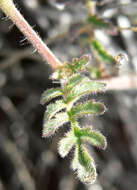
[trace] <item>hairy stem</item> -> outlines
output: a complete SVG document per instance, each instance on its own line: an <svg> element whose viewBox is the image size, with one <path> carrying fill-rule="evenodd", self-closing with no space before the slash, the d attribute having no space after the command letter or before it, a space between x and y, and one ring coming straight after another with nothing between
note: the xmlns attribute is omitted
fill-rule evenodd
<svg viewBox="0 0 137 190"><path fill-rule="evenodd" d="M47 61L54 70L55 70L63 64L55 57L55 56L47 46L40 38L38 35L27 22L20 13L15 6L12 0L0 0L0 7L5 14L10 17L10 18L21 31L27 38L38 51L41 56L43 57L44 61Z"/></svg>

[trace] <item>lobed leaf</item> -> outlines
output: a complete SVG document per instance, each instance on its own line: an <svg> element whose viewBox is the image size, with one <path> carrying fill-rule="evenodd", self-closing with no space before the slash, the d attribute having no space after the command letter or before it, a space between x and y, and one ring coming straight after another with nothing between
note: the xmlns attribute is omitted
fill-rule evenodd
<svg viewBox="0 0 137 190"><path fill-rule="evenodd" d="M82 71L85 70L85 65L89 62L90 58L90 56L88 55L83 55L82 57L78 58L74 58L72 61L71 68L72 66L73 73L77 73Z"/></svg>
<svg viewBox="0 0 137 190"><path fill-rule="evenodd" d="M59 155L60 153L61 157L65 157L69 152L74 145L76 141L76 139L73 132L71 131L69 132L68 132L64 138L60 140L58 147Z"/></svg>
<svg viewBox="0 0 137 190"><path fill-rule="evenodd" d="M93 164L91 164L89 168L90 169L87 169L83 166L79 165L77 172L78 176L81 181L82 182L88 184L93 184L95 181L97 176L96 171L95 165Z"/></svg>
<svg viewBox="0 0 137 190"><path fill-rule="evenodd" d="M101 59L110 63L115 63L115 60L113 56L106 51L106 50L98 40L94 39L91 41L91 45L96 52L97 52Z"/></svg>
<svg viewBox="0 0 137 190"><path fill-rule="evenodd" d="M82 72L86 70L86 65L89 61L90 60L90 56L89 55L85 55L79 58L74 58L72 61L72 63L68 62L64 62L63 66L60 67L57 71L52 74L51 79L65 79L65 80L72 76L74 74L79 73L77 72Z"/></svg>
<svg viewBox="0 0 137 190"><path fill-rule="evenodd" d="M73 116L77 118L80 117L91 114L103 114L105 110L105 108L104 104L103 104L99 102L92 101L90 100L83 104L78 104L71 109L71 112Z"/></svg>
<svg viewBox="0 0 137 190"><path fill-rule="evenodd" d="M51 119L47 121L46 122L44 118L44 122L43 135L43 137L48 137L54 134L57 129L64 124L64 123L69 122L69 118L67 113L66 112L62 112L57 114L56 114L55 118Z"/></svg>
<svg viewBox="0 0 137 190"><path fill-rule="evenodd" d="M76 149L77 149L75 153L77 153L77 156L76 154L74 159L75 161L75 165L73 162L73 168L77 169L77 174L80 180L84 183L90 184L94 183L94 182L96 179L97 173L96 175L96 170L95 166L94 161L87 152L83 145L78 143Z"/></svg>
<svg viewBox="0 0 137 190"><path fill-rule="evenodd" d="M72 90L68 95L64 101L66 102L64 103L69 103L73 104L75 102L81 97L88 94L102 91L103 89L104 91L105 84L100 82L92 81L88 81L86 82L82 82L80 83L74 88Z"/></svg>
<svg viewBox="0 0 137 190"><path fill-rule="evenodd" d="M41 95L40 103L43 105L47 102L54 98L62 95L63 93L61 88L53 88L49 89L43 92L42 97Z"/></svg>
<svg viewBox="0 0 137 190"><path fill-rule="evenodd" d="M97 148L105 149L107 145L106 138L98 131L91 130L90 128L86 128L88 129L83 129L81 130L80 139L86 141L94 146L99 147Z"/></svg>
<svg viewBox="0 0 137 190"><path fill-rule="evenodd" d="M85 82L90 80L89 79L83 75L79 74L74 74L69 80L69 81L66 86L66 90L69 91L70 91L77 85L81 82Z"/></svg>
<svg viewBox="0 0 137 190"><path fill-rule="evenodd" d="M63 100L57 100L55 103L51 104L50 103L47 107L46 113L45 111L44 118L45 122L50 119L58 112L67 107L66 106L66 105Z"/></svg>
<svg viewBox="0 0 137 190"><path fill-rule="evenodd" d="M78 147L76 145L74 153L74 157L71 163L71 167L74 171L78 169L79 162L78 159Z"/></svg>

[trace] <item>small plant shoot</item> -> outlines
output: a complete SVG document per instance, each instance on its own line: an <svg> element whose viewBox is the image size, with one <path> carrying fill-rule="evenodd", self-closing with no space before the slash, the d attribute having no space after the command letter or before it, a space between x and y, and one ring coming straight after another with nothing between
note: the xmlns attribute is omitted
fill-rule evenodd
<svg viewBox="0 0 137 190"><path fill-rule="evenodd" d="M100 132L93 130L92 126L87 127L79 125L78 119L87 116L91 116L103 114L106 109L103 103L93 100L89 100L82 103L77 102L80 98L89 94L94 94L98 92L104 91L106 84L92 80L86 76L85 76L83 71L86 71L86 66L89 61L90 57L85 55L78 59L78 58L74 59L71 63L65 64L60 68L53 74L52 78L59 79L61 88L49 89L42 94L41 101L42 104L46 103L50 100L59 96L63 98L60 100L56 100L55 102L48 105L44 115L43 133L43 137L48 137L52 135L57 131L59 127L65 126L64 123L70 123L70 129L60 141L58 145L58 151L61 157L65 157L70 152L73 147L74 151L74 157L71 166L74 171L76 171L78 177L83 183L92 184L96 179L97 174L93 158L88 152L85 146L85 142L99 148L104 149L107 147L106 139Z"/></svg>

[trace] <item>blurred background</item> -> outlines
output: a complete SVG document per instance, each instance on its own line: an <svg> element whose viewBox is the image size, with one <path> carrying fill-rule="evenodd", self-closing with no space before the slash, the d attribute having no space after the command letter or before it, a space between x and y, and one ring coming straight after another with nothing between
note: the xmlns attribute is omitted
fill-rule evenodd
<svg viewBox="0 0 137 190"><path fill-rule="evenodd" d="M92 120L92 124L107 137L108 146L105 151L99 150L89 146L88 148L95 160L98 174L97 182L92 185L84 185L77 179L75 173L69 168L73 152L65 159L60 158L57 152L57 143L69 126L64 129L60 129L54 137L43 139L42 134L43 117L46 107L40 105L40 97L42 92L46 89L60 85L57 83L53 83L49 78L52 72L48 64L43 62L41 58L20 32L4 14L0 11L0 190L137 190L137 89L133 89L117 91L110 91L94 96L95 99L101 100L107 106L107 111L101 116L93 118L83 119L82 122L88 122ZM60 60L70 60L74 57L79 57L83 54L91 54L89 46L83 46L81 42L85 36L79 37L73 40L75 28L81 23L85 21L88 13L85 5L85 1L67 0L58 1L54 0L15 0L17 6L26 19L38 33L49 45L49 46ZM130 31L123 31L111 36L103 32L97 33L98 37L114 56L121 52L128 56L128 61L120 66L120 75L132 73L137 74L137 34ZM98 12L113 23L120 26L137 26L137 2L132 0L101 0L96 2Z"/></svg>

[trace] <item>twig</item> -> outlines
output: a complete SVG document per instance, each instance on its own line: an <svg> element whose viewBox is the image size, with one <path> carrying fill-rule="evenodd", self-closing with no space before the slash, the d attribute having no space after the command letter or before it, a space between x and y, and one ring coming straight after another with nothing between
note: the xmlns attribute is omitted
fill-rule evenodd
<svg viewBox="0 0 137 190"><path fill-rule="evenodd" d="M47 46L40 38L38 35L27 22L20 13L15 6L12 0L0 0L0 7L6 15L8 15L10 18L21 31L27 38L38 51L43 58L45 60L50 64L53 69L56 69L62 65L62 64L55 56L52 52Z"/></svg>
<svg viewBox="0 0 137 190"><path fill-rule="evenodd" d="M107 90L126 90L133 89L137 89L137 75L132 74L134 75L129 74L131 75L125 75L117 77L109 78L111 79L101 80L101 81L107 84L106 89Z"/></svg>
<svg viewBox="0 0 137 190"><path fill-rule="evenodd" d="M121 31L122 30L129 30L135 32L137 32L137 27L117 27L117 29Z"/></svg>

